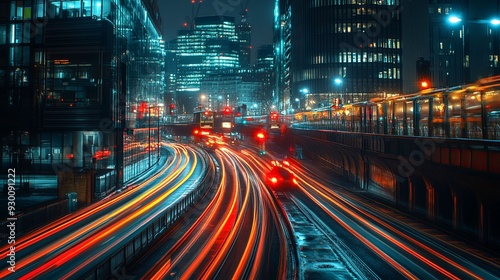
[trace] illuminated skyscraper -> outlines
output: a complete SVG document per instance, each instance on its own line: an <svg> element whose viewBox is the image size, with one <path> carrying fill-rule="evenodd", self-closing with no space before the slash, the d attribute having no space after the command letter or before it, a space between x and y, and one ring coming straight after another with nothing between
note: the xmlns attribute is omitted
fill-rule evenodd
<svg viewBox="0 0 500 280"><path fill-rule="evenodd" d="M238 39L240 44L240 50L239 48L240 56L240 66L243 68L249 68L251 64L251 25L247 21L246 15L246 11L241 13L241 22L237 26Z"/></svg>
<svg viewBox="0 0 500 280"><path fill-rule="evenodd" d="M0 152L3 168L16 168L20 174L43 174L56 176L57 172L64 171L65 176L79 175L87 181L89 188L77 191L80 204L105 195L154 164L160 158L157 147L159 139L158 129L163 93L165 88L164 75L165 47L161 35L161 19L156 1L121 1L107 0L57 1L40 0L36 1L0 1L0 107L2 151L7 151L8 155ZM60 193L71 191L72 183L60 186Z"/></svg>
<svg viewBox="0 0 500 280"><path fill-rule="evenodd" d="M177 97L180 103L189 111L193 108L197 107L198 94L200 94L200 88L202 79L207 75L221 73L234 70L240 67L239 60L239 42L233 17L206 16L208 17L199 17L195 19L195 28L188 30L180 30L177 39Z"/></svg>
<svg viewBox="0 0 500 280"><path fill-rule="evenodd" d="M401 25L399 0L325 0L303 1L276 0L275 9L274 39L276 59L277 75L276 94L282 110L290 109L290 100L303 97L302 89L307 88L309 95L308 99L312 107L316 107L330 105L333 98L339 97L346 103L367 99L381 93L398 93L402 90L401 33Z"/></svg>
<svg viewBox="0 0 500 280"><path fill-rule="evenodd" d="M430 41L430 56L432 79L435 86L440 87L454 86L475 81L481 78L500 74L500 65L499 61L500 51L500 8L500 2L496 0L475 1L471 0L429 0L428 10Z"/></svg>

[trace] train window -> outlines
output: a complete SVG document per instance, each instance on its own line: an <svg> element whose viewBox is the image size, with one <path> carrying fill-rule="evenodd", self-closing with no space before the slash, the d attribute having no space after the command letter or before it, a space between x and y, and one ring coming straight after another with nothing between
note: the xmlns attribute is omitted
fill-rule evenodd
<svg viewBox="0 0 500 280"><path fill-rule="evenodd" d="M420 106L420 127L419 125L420 131L420 136L429 136L428 131L429 110L429 101L426 97L426 99L421 99L419 100Z"/></svg>
<svg viewBox="0 0 500 280"><path fill-rule="evenodd" d="M386 133L384 129L384 127L387 115L386 117L384 110L384 105L379 103L377 106L377 123L378 127L377 132L381 134L385 134Z"/></svg>
<svg viewBox="0 0 500 280"><path fill-rule="evenodd" d="M395 127L395 134L398 135L404 135L403 131L405 130L404 125L404 102L397 102L395 105L395 110L394 114L395 118L394 117L395 124L394 129Z"/></svg>
<svg viewBox="0 0 500 280"><path fill-rule="evenodd" d="M361 132L361 116L362 118L361 111L362 107L353 107L353 117L352 115L353 121L353 126L354 132Z"/></svg>
<svg viewBox="0 0 500 280"><path fill-rule="evenodd" d="M461 121L461 114L463 99L463 94L460 92L456 93L452 93L448 98L448 109L450 128L450 137L461 137L462 124Z"/></svg>
<svg viewBox="0 0 500 280"><path fill-rule="evenodd" d="M388 102L387 111L387 115L388 133L392 135L396 134L395 133L394 114L394 103L391 101Z"/></svg>
<svg viewBox="0 0 500 280"><path fill-rule="evenodd" d="M374 133L380 133L379 129L378 128L378 119L377 114L378 114L377 110L377 106L371 106L371 111L370 109L371 117L371 123L370 121L371 128L371 132Z"/></svg>
<svg viewBox="0 0 500 280"><path fill-rule="evenodd" d="M444 121L445 111L443 97L441 96L434 96L433 99L433 105L432 112L433 116L432 120L433 136L437 136L441 137L445 136L445 132Z"/></svg>
<svg viewBox="0 0 500 280"><path fill-rule="evenodd" d="M465 95L465 106L467 121L467 133L468 138L482 138L481 112L481 94L478 92L474 92Z"/></svg>
<svg viewBox="0 0 500 280"><path fill-rule="evenodd" d="M407 131L407 135L413 136L414 134L413 115L414 108L413 103L413 101L406 101L406 121Z"/></svg>
<svg viewBox="0 0 500 280"><path fill-rule="evenodd" d="M500 89L484 93L485 105L488 123L487 125L488 129L488 139L495 140L500 140Z"/></svg>

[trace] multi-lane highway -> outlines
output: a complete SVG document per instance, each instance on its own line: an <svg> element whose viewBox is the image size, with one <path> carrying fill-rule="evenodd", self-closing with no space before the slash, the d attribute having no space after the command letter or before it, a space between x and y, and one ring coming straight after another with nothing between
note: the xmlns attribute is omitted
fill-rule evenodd
<svg viewBox="0 0 500 280"><path fill-rule="evenodd" d="M327 242L343 259L349 270L365 278L376 279L493 279L500 277L500 259L498 253L476 245L423 221L392 208L386 204L372 199L362 193L355 193L345 188L327 176L315 165L305 161L305 165L291 167L297 174L300 187L280 195L290 214L298 212L303 217L320 232L327 236ZM312 232L309 228L303 229L299 226L295 226L296 232Z"/></svg>
<svg viewBox="0 0 500 280"><path fill-rule="evenodd" d="M205 202L195 206L191 214L154 246L150 252L127 269L142 279L160 279L180 277L184 279L233 279L275 279L292 278L295 271L291 249L288 243L291 239L287 237L286 226L280 216L281 214L269 192L262 183L260 170L266 167L261 159L248 152L237 152L226 147L214 150L213 156L219 161L220 180L215 190Z"/></svg>
<svg viewBox="0 0 500 280"><path fill-rule="evenodd" d="M178 200L191 188L196 187L200 179L200 175L204 173L212 163L198 151L189 147L175 145L170 148L170 157L164 153L161 161L155 168L129 184L127 189L95 204L75 212L17 239L15 244L16 258L15 273L4 268L0 273L0 279L18 279L79 278L114 252L114 249L128 243L134 237L134 233L139 231L157 216L161 214ZM4 256L9 252L9 246L3 246L0 250Z"/></svg>
<svg viewBox="0 0 500 280"><path fill-rule="evenodd" d="M393 208L362 193L349 189L328 170L308 160L291 160L287 169L294 174L298 184L277 189L265 185L265 177L275 159L271 151L262 157L252 146L228 145L215 139L204 151L193 145L169 144L158 166L133 183L125 190L95 204L42 227L16 240L16 272L12 273L5 268L0 273L0 278L15 279L52 278L75 279L91 275L99 280L99 273L88 274L126 244L135 244L138 234L199 184L209 169L214 179L196 202L188 206L189 211L165 229L154 233L157 237L132 254L127 253L119 267L127 278L142 279L232 279L329 279L333 277L368 279L498 279L500 275L500 260L498 252L482 247ZM4 246L1 251L5 256L9 248Z"/></svg>

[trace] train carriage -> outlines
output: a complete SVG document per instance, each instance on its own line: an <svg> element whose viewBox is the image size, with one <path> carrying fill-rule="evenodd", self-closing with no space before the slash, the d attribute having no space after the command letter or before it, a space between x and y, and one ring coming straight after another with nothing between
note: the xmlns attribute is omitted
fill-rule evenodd
<svg viewBox="0 0 500 280"><path fill-rule="evenodd" d="M476 83L452 88L436 89L430 89L416 93L385 98L376 98L369 101L347 104L337 108L328 107L295 114L294 118L296 126L320 129L330 129L342 131L414 136L464 138L474 138L500 140L500 75L489 78L478 80Z"/></svg>

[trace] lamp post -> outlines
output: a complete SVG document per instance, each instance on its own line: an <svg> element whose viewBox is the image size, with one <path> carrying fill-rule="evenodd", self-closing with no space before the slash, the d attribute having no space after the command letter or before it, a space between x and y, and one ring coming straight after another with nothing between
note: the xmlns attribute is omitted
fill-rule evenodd
<svg viewBox="0 0 500 280"><path fill-rule="evenodd" d="M295 101L298 102L298 111L301 111L300 100L299 98L295 98Z"/></svg>
<svg viewBox="0 0 500 280"><path fill-rule="evenodd" d="M343 93L343 80L340 78L335 78L334 81L337 86L340 86L340 95L339 97L342 101L343 97L342 95Z"/></svg>
<svg viewBox="0 0 500 280"><path fill-rule="evenodd" d="M304 107L307 107L307 103L309 102L307 102L309 91L309 89L307 88L302 88L304 89L300 89L299 92L306 95L306 106ZM298 97L298 101L296 97L296 101L300 102L298 104L299 106L299 111L301 110L300 101L301 96L302 97L301 95L299 99Z"/></svg>

